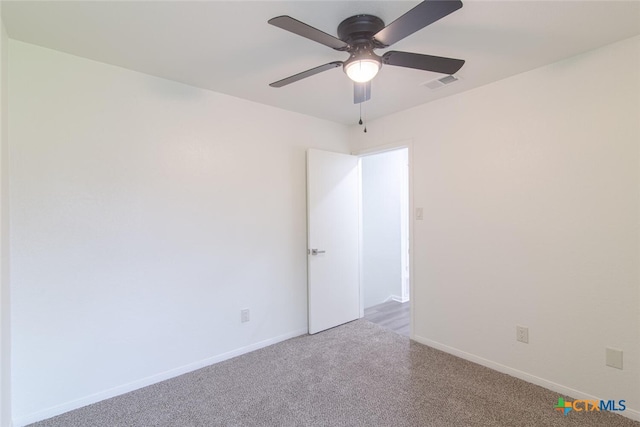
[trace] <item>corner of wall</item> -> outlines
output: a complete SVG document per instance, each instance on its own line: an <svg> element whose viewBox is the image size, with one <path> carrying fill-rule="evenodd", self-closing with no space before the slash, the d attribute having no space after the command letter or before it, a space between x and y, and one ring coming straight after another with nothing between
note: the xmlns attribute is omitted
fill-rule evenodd
<svg viewBox="0 0 640 427"><path fill-rule="evenodd" d="M8 37L2 19L2 5L0 4L0 125L0 248L0 330L1 334L0 349L0 426L11 426L10 341L10 335L9 254L9 215L8 194L9 190L8 181L8 130L7 126L8 118L7 86L8 78Z"/></svg>

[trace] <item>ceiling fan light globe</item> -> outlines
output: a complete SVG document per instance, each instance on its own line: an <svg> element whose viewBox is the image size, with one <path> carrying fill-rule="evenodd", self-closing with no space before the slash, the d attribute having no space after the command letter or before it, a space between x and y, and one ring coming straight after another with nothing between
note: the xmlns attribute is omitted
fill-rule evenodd
<svg viewBox="0 0 640 427"><path fill-rule="evenodd" d="M352 61L345 65L344 70L350 79L356 82L361 83L367 82L373 79L379 71L381 65L380 62L373 59L361 59L363 60Z"/></svg>

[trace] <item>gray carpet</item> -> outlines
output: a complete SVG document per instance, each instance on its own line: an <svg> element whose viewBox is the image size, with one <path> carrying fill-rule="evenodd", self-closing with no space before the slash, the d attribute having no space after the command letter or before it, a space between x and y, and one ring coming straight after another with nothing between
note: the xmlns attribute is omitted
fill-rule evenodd
<svg viewBox="0 0 640 427"><path fill-rule="evenodd" d="M640 424L610 412L569 413L566 417L552 408L560 395L553 392L422 345L364 320L359 320L316 335L296 338L117 397L70 412L32 425L42 427L65 426L324 426L640 426Z"/></svg>

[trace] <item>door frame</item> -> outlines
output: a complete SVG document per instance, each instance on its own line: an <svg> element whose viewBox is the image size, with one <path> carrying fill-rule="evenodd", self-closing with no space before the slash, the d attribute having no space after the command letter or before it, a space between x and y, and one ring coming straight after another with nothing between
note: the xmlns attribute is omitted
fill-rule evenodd
<svg viewBox="0 0 640 427"><path fill-rule="evenodd" d="M351 154L360 158L367 156L405 148L408 149L408 225L409 266L410 324L410 339L414 339L414 270L414 236L413 232L414 224L413 166L413 139L406 139L400 141L351 152ZM359 228L358 232L359 240L359 277L360 299L360 318L364 317L364 291L363 274L362 270L363 266L362 251L363 246L362 205L362 173L361 162L359 162L358 172L359 174Z"/></svg>

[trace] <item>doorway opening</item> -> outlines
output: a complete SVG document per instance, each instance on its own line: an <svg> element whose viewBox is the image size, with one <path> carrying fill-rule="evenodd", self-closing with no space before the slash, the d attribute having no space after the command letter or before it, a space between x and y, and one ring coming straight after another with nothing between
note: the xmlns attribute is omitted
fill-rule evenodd
<svg viewBox="0 0 640 427"><path fill-rule="evenodd" d="M409 150L406 146L365 155L360 157L361 190L361 305L365 319L406 336L410 336L411 320L410 310L409 203Z"/></svg>

